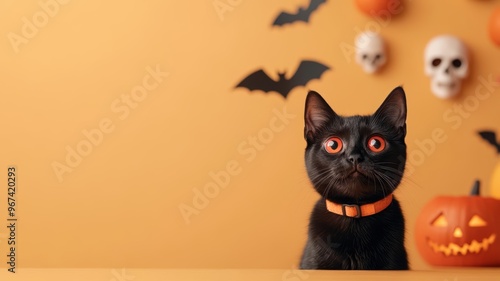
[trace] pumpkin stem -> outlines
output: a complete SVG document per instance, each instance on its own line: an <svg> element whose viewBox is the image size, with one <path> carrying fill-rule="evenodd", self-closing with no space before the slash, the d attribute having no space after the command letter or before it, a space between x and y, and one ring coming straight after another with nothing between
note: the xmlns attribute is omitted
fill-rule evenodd
<svg viewBox="0 0 500 281"><path fill-rule="evenodd" d="M471 196L479 196L480 194L480 182L479 180L475 180L475 181L470 193Z"/></svg>

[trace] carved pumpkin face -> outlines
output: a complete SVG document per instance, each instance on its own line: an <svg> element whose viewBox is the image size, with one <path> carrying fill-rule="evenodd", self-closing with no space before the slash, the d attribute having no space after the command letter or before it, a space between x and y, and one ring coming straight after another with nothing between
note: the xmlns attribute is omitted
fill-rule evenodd
<svg viewBox="0 0 500 281"><path fill-rule="evenodd" d="M500 201L493 198L474 196L462 196L458 197L448 196L441 196L433 199L425 206L417 220L416 231L417 246L423 258L432 265L449 266L493 266L500 265L500 224L497 219L500 214ZM477 194L480 189L477 182Z"/></svg>

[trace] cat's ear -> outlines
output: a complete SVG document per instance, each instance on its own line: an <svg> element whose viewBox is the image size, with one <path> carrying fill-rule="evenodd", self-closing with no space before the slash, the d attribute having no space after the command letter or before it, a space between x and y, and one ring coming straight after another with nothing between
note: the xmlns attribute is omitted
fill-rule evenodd
<svg viewBox="0 0 500 281"><path fill-rule="evenodd" d="M305 104L304 121L305 119L304 136L307 141L312 141L317 132L327 123L334 118L338 116L331 108L327 103L321 96L321 95L314 91L309 91L306 100Z"/></svg>
<svg viewBox="0 0 500 281"><path fill-rule="evenodd" d="M374 115L378 119L385 122L388 122L397 128L402 128L406 133L406 118L407 114L406 97L403 89L400 85L399 87L397 87L390 93L382 104L378 109Z"/></svg>

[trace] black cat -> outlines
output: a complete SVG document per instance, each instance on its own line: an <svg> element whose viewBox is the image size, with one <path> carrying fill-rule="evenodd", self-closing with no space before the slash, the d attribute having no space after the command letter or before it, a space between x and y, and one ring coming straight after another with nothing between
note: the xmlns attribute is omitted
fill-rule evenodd
<svg viewBox="0 0 500 281"><path fill-rule="evenodd" d="M322 197L315 205L310 218L308 238L300 265L300 269L350 269L367 270L371 269L390 270L402 270L409 269L407 254L404 246L405 224L400 204L392 194L402 180L406 157L406 99L404 91L400 86L393 90L375 113L369 116L356 116L344 117L337 115L318 93L311 91L307 96L305 108L305 124L304 133L307 144L305 155L307 173L315 189Z"/></svg>

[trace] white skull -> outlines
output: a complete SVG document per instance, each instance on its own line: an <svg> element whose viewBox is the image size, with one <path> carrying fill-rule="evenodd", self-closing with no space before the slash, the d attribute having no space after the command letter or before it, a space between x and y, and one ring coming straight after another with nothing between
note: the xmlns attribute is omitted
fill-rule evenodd
<svg viewBox="0 0 500 281"><path fill-rule="evenodd" d="M462 80L467 76L468 72L469 62L467 52L467 48L461 40L451 35L443 35L435 37L427 44L424 57L425 59L425 74L431 78L431 90L436 96L443 99L453 97L460 91Z"/></svg>
<svg viewBox="0 0 500 281"><path fill-rule="evenodd" d="M385 64L387 59L386 54L385 46L383 38L379 34L372 32L364 32L355 37L355 50L356 48L355 60L358 64L362 66L363 70L368 73L373 73L380 69L379 68Z"/></svg>

